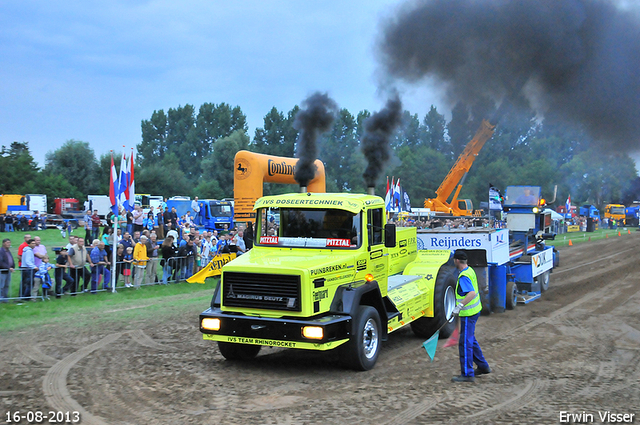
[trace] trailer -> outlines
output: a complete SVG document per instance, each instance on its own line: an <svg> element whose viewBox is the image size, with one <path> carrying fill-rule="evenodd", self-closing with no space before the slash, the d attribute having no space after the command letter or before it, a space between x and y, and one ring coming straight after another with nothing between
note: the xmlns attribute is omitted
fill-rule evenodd
<svg viewBox="0 0 640 425"><path fill-rule="evenodd" d="M86 212L88 210L92 212L97 209L99 215L102 220L108 215L111 210L111 201L108 195L88 195L87 198L88 199L84 204L84 208Z"/></svg>
<svg viewBox="0 0 640 425"><path fill-rule="evenodd" d="M0 195L0 214L4 214L8 211L14 213L21 213L25 215L30 216L37 212L41 215L46 215L47 211L47 195L41 194L28 194L26 195Z"/></svg>
<svg viewBox="0 0 640 425"><path fill-rule="evenodd" d="M553 246L545 246L545 240L553 239L556 235L551 232L551 211L544 211L540 206L540 188L531 186L509 186L506 191L505 200L505 211L507 211L507 229L480 228L462 229L450 229L442 228L418 230L418 250L463 249L467 252L468 263L476 272L484 313L503 312L507 309L513 309L518 304L526 304L540 297L548 288L553 268L559 264L559 255Z"/></svg>

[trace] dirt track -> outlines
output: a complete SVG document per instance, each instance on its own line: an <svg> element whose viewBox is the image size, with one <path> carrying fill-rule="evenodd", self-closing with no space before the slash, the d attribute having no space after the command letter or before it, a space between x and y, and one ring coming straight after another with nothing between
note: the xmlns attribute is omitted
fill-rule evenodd
<svg viewBox="0 0 640 425"><path fill-rule="evenodd" d="M437 349L436 360L430 364L419 339L408 330L395 333L385 345L373 371L358 373L342 369L331 354L264 348L255 362L244 364L226 362L214 343L203 341L197 327L198 313L207 306L181 307L166 313L162 325L151 319L134 323L123 323L105 330L96 317L96 326L80 329L59 327L0 334L0 420L4 423L7 411L80 411L83 424L340 424L375 423L379 424L464 423L471 424L560 423L560 411L591 413L599 424L598 411L635 414L634 421L640 424L640 232L578 245L561 250L561 265L551 276L550 290L541 299L503 314L481 317L476 334L495 373L477 378L475 384L452 384L449 378L459 370L457 347Z"/></svg>

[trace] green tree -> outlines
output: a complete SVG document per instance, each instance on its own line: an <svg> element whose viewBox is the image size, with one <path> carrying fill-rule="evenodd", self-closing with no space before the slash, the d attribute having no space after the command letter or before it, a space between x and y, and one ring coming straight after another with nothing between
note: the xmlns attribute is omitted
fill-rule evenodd
<svg viewBox="0 0 640 425"><path fill-rule="evenodd" d="M15 194L38 193L33 191L29 192L25 191L26 184L33 181L37 181L40 171L30 152L29 147L27 142L12 142L9 147L2 146L0 153L0 168L3 174L0 180L0 193L7 194Z"/></svg>
<svg viewBox="0 0 640 425"><path fill-rule="evenodd" d="M410 196L412 203L412 207L422 207L425 198L431 198L435 197L435 191L439 186L442 180L448 172L447 159L444 154L424 145L413 148L406 146L403 147L397 152L401 165L392 170L392 174L396 179L400 178L400 183L402 187ZM383 193L384 197L384 191L377 193Z"/></svg>
<svg viewBox="0 0 640 425"><path fill-rule="evenodd" d="M450 142L445 138L446 122L444 115L439 114L436 107L432 105L429 111L423 120L424 141L426 145L435 150L442 153L447 158L452 157L452 147Z"/></svg>
<svg viewBox="0 0 640 425"><path fill-rule="evenodd" d="M466 105L459 101L452 110L452 117L450 121L447 125L447 131L449 136L452 152L451 158L457 158L471 139L472 135L470 133L468 124L469 118L469 113Z"/></svg>
<svg viewBox="0 0 640 425"><path fill-rule="evenodd" d="M424 129L421 125L417 114L411 114L408 110L403 112L401 123L397 131L397 136L390 142L392 149L396 149L403 146L416 146L423 143Z"/></svg>
<svg viewBox="0 0 640 425"><path fill-rule="evenodd" d="M238 151L247 149L249 142L249 138L243 130L238 130L233 132L230 136L221 138L217 140L213 151L203 159L202 164L203 172L199 183L195 190L195 194L201 197L228 198L233 198L234 180L234 161L235 155Z"/></svg>
<svg viewBox="0 0 640 425"><path fill-rule="evenodd" d="M293 157L295 152L295 144L297 137L297 132L293 127L293 121L299 109L296 105L288 114L286 118L282 112L280 112L274 106L264 118L264 127L256 129L254 139L252 145L252 150L259 153L287 157Z"/></svg>
<svg viewBox="0 0 640 425"><path fill-rule="evenodd" d="M325 175L328 192L339 192L352 190L352 185L357 183L358 180L362 180L361 174L363 170L352 167L354 165L352 156L358 151L357 128L355 117L349 113L348 109L341 109L338 114L332 128L331 132L324 134L319 142L319 157L323 162L325 169Z"/></svg>
<svg viewBox="0 0 640 425"><path fill-rule="evenodd" d="M45 157L45 171L50 175L63 175L67 180L71 184L78 189L83 199L89 194L105 194L103 193L98 193L100 189L100 183L99 166L96 160L94 150L90 147L88 142L73 140L68 140L59 148L54 151L48 152Z"/></svg>
<svg viewBox="0 0 640 425"><path fill-rule="evenodd" d="M632 159L627 154L606 154L595 147L574 156L572 160L564 165L561 169L562 174L564 175L562 193L571 194L572 200L576 200L576 204L581 203L590 203L601 209L608 203L616 199L621 199L625 191L637 176L637 170Z"/></svg>
<svg viewBox="0 0 640 425"><path fill-rule="evenodd" d="M37 179L26 182L22 193L38 193L47 195L47 212L52 213L55 202L55 198L75 198L81 200L84 198L83 194L74 186L70 183L64 175L58 174L51 174L46 171L44 171L38 174Z"/></svg>
<svg viewBox="0 0 640 425"><path fill-rule="evenodd" d="M180 168L178 159L174 154L169 153L161 160L155 163L145 166L139 167L135 170L135 176L136 192L141 193L147 193L155 195L161 195L167 197L191 194L193 186Z"/></svg>
<svg viewBox="0 0 640 425"><path fill-rule="evenodd" d="M142 136L142 140L136 147L137 151L136 162L142 166L147 166L163 159L167 149L167 140L168 118L162 109L158 111L154 111L150 120L144 120L141 122Z"/></svg>

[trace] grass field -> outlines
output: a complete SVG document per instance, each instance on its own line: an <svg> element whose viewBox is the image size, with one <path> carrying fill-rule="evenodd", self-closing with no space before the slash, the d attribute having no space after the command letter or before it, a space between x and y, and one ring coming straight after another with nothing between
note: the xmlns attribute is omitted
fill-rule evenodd
<svg viewBox="0 0 640 425"><path fill-rule="evenodd" d="M617 229L600 229L594 232L578 232L564 233L556 236L555 240L551 241L546 241L546 244L558 247L569 246L569 241L573 244L586 243L607 238L621 237L628 236L629 234L637 231L637 229L632 227L621 227Z"/></svg>

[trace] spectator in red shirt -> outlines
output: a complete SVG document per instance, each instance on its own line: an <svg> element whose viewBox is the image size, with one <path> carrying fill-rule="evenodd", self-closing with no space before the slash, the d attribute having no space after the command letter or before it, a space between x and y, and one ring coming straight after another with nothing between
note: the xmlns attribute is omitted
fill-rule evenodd
<svg viewBox="0 0 640 425"><path fill-rule="evenodd" d="M18 250L19 268L21 265L23 252L24 248L28 246L28 242L31 238L31 235L29 234L25 234L24 237L24 242L19 246Z"/></svg>
<svg viewBox="0 0 640 425"><path fill-rule="evenodd" d="M99 231L101 222L100 218L98 214L98 210L94 210L92 217L91 215L92 227L92 240L99 239Z"/></svg>

